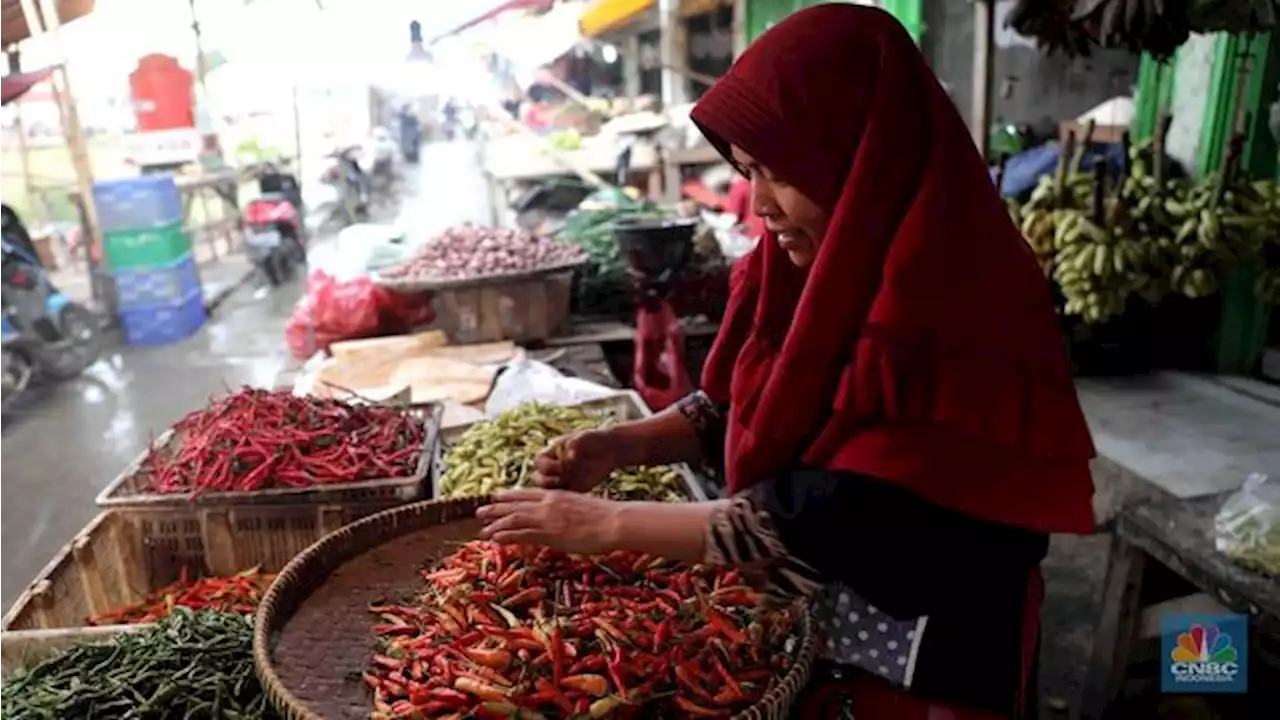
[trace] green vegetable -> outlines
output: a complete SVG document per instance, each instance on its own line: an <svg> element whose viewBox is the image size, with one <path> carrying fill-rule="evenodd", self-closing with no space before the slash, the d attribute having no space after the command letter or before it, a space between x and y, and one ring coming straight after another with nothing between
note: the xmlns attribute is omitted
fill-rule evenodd
<svg viewBox="0 0 1280 720"><path fill-rule="evenodd" d="M33 718L140 718L155 720L206 717L229 718L275 718L256 677L252 657L252 617L242 615L178 608L152 628L120 635L105 643L77 645L4 681L0 712L6 720Z"/></svg>
<svg viewBox="0 0 1280 720"><path fill-rule="evenodd" d="M535 457L558 437L601 426L602 419L578 407L567 407L531 402L510 410L489 421L482 421L471 426L448 452L445 461L445 471L439 480L441 495L451 498L484 495L503 489L528 486L532 481ZM678 473L670 467L642 467L617 470L596 489L596 494L613 499L681 502L689 500Z"/></svg>

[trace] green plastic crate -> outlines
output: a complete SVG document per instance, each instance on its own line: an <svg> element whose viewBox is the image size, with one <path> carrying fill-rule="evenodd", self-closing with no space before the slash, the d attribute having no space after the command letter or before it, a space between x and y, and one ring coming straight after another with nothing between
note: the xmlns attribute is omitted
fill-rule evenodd
<svg viewBox="0 0 1280 720"><path fill-rule="evenodd" d="M104 233L104 253L109 267L113 269L140 268L171 264L192 251L190 238L180 221L170 224L139 230L112 231Z"/></svg>

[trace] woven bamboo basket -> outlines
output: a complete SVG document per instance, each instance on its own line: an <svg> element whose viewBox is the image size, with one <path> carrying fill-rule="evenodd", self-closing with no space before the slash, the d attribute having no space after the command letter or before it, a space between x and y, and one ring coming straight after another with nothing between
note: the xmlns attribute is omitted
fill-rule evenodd
<svg viewBox="0 0 1280 720"><path fill-rule="evenodd" d="M335 505L302 504L204 508L195 506L159 508L135 511L107 511L100 514L63 547L3 616L4 636L14 631L84 627L90 616L144 600L148 594L177 580L185 567L192 577L207 575L228 575L257 566L264 572L277 572L307 546L329 533L366 516L394 507L394 502Z"/></svg>
<svg viewBox="0 0 1280 720"><path fill-rule="evenodd" d="M574 271L586 261L580 261L571 264L531 271L462 279L399 279L374 276L374 282L382 287L403 293L432 293L437 316L435 327L444 331L453 344L471 344L508 340L524 343L538 342L567 333L570 328L570 312Z"/></svg>
<svg viewBox="0 0 1280 720"><path fill-rule="evenodd" d="M147 489L146 478L140 469L150 450L143 451L97 496L96 503L102 508L140 510L160 507L205 506L242 506L250 504L295 503L328 503L411 502L424 499L429 491L428 480L431 462L435 454L444 407L438 403L424 403L407 408L425 427L423 450L414 474L408 477L375 479L344 483L336 483L305 488L272 488L252 491L210 492L197 495L193 493L156 493ZM170 428L154 444L158 449L176 445L181 441Z"/></svg>
<svg viewBox="0 0 1280 720"><path fill-rule="evenodd" d="M573 405L599 417L607 424L642 419L653 414L636 392L628 390L599 399ZM449 449L472 427L478 423L472 422L449 427L441 430L431 474L432 499L445 499L439 483L446 469L445 460ZM704 484L685 462L671 466L679 476L690 501L706 501L709 497Z"/></svg>
<svg viewBox="0 0 1280 720"><path fill-rule="evenodd" d="M280 572L261 603L256 616L253 649L258 675L272 705L288 720L366 719L370 712L370 700L361 677L373 648L375 618L367 609L371 603L412 594L421 587L420 566L450 551L454 545L474 539L481 528L473 513L487 498L419 502L374 515L333 533L305 550ZM783 720L808 679L817 651L813 617L808 613L799 614L796 660L784 678L755 706L735 716L735 720Z"/></svg>

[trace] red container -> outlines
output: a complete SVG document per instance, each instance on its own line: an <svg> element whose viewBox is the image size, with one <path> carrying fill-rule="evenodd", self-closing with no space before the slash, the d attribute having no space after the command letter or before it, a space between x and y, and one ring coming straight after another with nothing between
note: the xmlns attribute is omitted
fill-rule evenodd
<svg viewBox="0 0 1280 720"><path fill-rule="evenodd" d="M193 91L193 75L179 65L176 59L168 55L152 54L140 59L138 66L129 76L131 95L138 131L152 131L191 128L195 126Z"/></svg>

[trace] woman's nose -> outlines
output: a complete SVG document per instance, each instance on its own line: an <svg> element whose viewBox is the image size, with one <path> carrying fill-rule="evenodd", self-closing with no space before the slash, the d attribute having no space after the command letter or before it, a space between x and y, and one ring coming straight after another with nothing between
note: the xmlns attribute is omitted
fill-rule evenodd
<svg viewBox="0 0 1280 720"><path fill-rule="evenodd" d="M767 183L759 180L752 180L751 204L753 213L761 218L776 214L778 210L776 202L771 189Z"/></svg>

